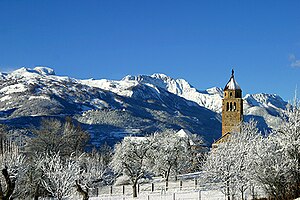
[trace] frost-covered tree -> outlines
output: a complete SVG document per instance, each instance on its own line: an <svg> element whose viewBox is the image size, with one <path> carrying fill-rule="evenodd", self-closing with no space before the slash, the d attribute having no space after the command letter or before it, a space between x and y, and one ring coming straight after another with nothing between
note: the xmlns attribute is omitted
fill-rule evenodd
<svg viewBox="0 0 300 200"><path fill-rule="evenodd" d="M89 199L89 190L95 186L103 185L107 183L106 181L112 180L112 174L108 167L108 165L105 161L106 157L105 159L99 152L93 152L89 154L82 154L78 157L75 153L70 156L62 156L58 153L40 154L36 163L36 169L41 175L40 182L42 187L44 187L51 196L60 199L69 197L74 194L76 189L83 198L83 200Z"/></svg>
<svg viewBox="0 0 300 200"><path fill-rule="evenodd" d="M290 163L286 157L282 152L281 148L276 141L273 134L270 134L267 138L263 139L261 143L259 143L253 153L254 157L254 164L255 162L254 168L255 172L253 173L253 177L266 192L271 196L275 197L277 199L281 199L284 195L285 200L285 194L287 179L287 175L289 171L289 167Z"/></svg>
<svg viewBox="0 0 300 200"><path fill-rule="evenodd" d="M237 191L241 191L241 198L244 199L244 191L248 188L251 183L251 176L253 167L252 148L255 148L255 144L259 142L262 138L261 134L256 127L256 124L253 120L248 123L243 123L241 127L241 133L232 133L229 138L226 142L220 144L217 148L212 150L209 154L206 162L204 166L205 174L208 179L214 182L220 183L222 190L225 194L227 196L228 200L235 195L236 195Z"/></svg>
<svg viewBox="0 0 300 200"><path fill-rule="evenodd" d="M219 183L223 193L228 197L228 200L230 200L230 196L236 192L236 185L234 180L235 168L234 166L235 162L234 158L231 153L229 149L230 149L230 147L229 143L223 143L219 145L217 149L213 149L208 155L207 160L203 167L205 171L205 178L207 181Z"/></svg>
<svg viewBox="0 0 300 200"><path fill-rule="evenodd" d="M270 196L276 199L290 199L300 197L300 106L299 101L295 99L293 103L284 113L284 121L277 127L273 131L263 142L256 151L255 168L256 171L255 176L256 179Z"/></svg>
<svg viewBox="0 0 300 200"><path fill-rule="evenodd" d="M42 156L40 156L40 160L39 167L43 173L42 182L43 187L54 197L58 199L62 199L71 196L74 191L74 186L78 177L80 173L80 167L78 161L77 163L77 158L72 156L64 158L58 153L54 153L50 154L47 153Z"/></svg>
<svg viewBox="0 0 300 200"><path fill-rule="evenodd" d="M112 172L108 165L107 161L109 152L98 151L94 150L92 153L81 156L78 160L80 167L80 174L79 172L78 177L76 180L76 190L83 196L83 200L87 200L89 197L89 190L94 187L97 186L102 186L108 184L112 182L113 176Z"/></svg>
<svg viewBox="0 0 300 200"><path fill-rule="evenodd" d="M15 190L18 185L18 183L22 177L26 170L26 167L24 163L25 161L25 156L21 154L16 150L12 151L9 151L3 152L0 156L1 178L0 179L0 199L5 200L10 200L12 196L15 191Z"/></svg>
<svg viewBox="0 0 300 200"><path fill-rule="evenodd" d="M195 156L193 149L191 147L192 143L197 140L191 141L197 137L192 136L190 137L183 137L178 135L173 131L166 131L161 133L155 133L153 137L153 142L152 147L150 153L151 154L150 161L152 170L155 174L162 175L165 179L167 184L169 180L170 174L176 175L180 173L186 173L190 169L193 164L193 156Z"/></svg>
<svg viewBox="0 0 300 200"><path fill-rule="evenodd" d="M35 156L35 160L28 157L27 157L26 161L27 169L21 181L20 192L20 197L25 199L26 198L35 199L33 200L38 200L38 198L44 195L45 195L46 191L43 187L41 183L42 179L42 172L38 167L40 160L36 158L40 158Z"/></svg>
<svg viewBox="0 0 300 200"><path fill-rule="evenodd" d="M152 142L150 138L142 137L126 137L121 143L116 144L115 148L115 152L112 159L111 165L113 170L118 174L126 175L129 177L132 184L133 193L133 197L137 197L137 185L139 180L149 173L149 169L148 160L149 152L151 148Z"/></svg>
<svg viewBox="0 0 300 200"><path fill-rule="evenodd" d="M235 133L231 139L230 137L229 144L231 146L230 150L233 154L235 161L235 179L237 186L238 191L241 193L241 199L244 199L244 192L248 189L253 190L255 183L253 180L253 176L255 164L255 158L252 152L257 149L257 145L261 143L263 139L262 135L257 128L257 124L254 120L250 120L250 122L242 124L240 133Z"/></svg>
<svg viewBox="0 0 300 200"><path fill-rule="evenodd" d="M300 197L300 101L295 98L293 105L287 109L285 113L286 117L284 121L275 132L277 137L275 137L276 140L282 148L282 149L290 164L289 166L290 168L289 174L290 176L290 185L289 190L291 190L291 195L295 197Z"/></svg>
<svg viewBox="0 0 300 200"><path fill-rule="evenodd" d="M53 119L43 119L39 128L30 129L33 135L27 139L25 149L27 156L26 164L28 165L28 170L24 178L23 182L28 186L26 190L22 193L28 197L37 199L40 195L45 195L46 190L43 185L42 181L44 177L42 177L43 173L40 167L40 159L44 160L47 154L48 159L53 155L60 154L62 161L64 157L68 158L72 154L81 155L87 143L89 137L87 133L80 128L80 126L74 124L71 118L66 118L65 123L57 119Z"/></svg>

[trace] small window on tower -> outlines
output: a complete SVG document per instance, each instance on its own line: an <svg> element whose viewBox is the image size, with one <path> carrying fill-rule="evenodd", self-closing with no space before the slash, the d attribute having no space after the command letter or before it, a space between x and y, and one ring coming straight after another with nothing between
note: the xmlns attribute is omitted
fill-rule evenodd
<svg viewBox="0 0 300 200"><path fill-rule="evenodd" d="M230 92L230 97L232 97L232 92Z"/></svg>

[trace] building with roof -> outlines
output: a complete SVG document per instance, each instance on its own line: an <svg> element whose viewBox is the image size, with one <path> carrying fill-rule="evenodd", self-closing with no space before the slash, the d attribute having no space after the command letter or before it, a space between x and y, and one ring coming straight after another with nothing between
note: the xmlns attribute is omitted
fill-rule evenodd
<svg viewBox="0 0 300 200"><path fill-rule="evenodd" d="M213 147L217 147L218 144L223 142L227 140L228 136L233 132L240 132L240 125L243 120L243 105L242 92L241 88L234 78L234 70L232 70L232 73L230 79L224 88L224 97L222 100L222 136L218 140L214 142Z"/></svg>

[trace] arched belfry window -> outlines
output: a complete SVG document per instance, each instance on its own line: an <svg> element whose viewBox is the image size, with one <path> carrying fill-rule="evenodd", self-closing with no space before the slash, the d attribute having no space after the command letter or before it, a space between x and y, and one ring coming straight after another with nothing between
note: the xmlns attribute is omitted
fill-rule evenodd
<svg viewBox="0 0 300 200"><path fill-rule="evenodd" d="M233 106L231 101L230 103L230 111L234 110L233 109Z"/></svg>
<svg viewBox="0 0 300 200"><path fill-rule="evenodd" d="M227 102L226 109L227 112L229 109L229 102Z"/></svg>
<svg viewBox="0 0 300 200"><path fill-rule="evenodd" d="M234 107L233 105L234 112L236 109L236 102L234 102Z"/></svg>

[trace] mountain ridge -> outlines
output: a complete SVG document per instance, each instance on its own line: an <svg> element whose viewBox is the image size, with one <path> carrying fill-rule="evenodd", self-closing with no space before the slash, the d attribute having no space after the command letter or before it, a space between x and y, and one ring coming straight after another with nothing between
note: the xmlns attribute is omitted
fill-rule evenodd
<svg viewBox="0 0 300 200"><path fill-rule="evenodd" d="M33 69L27 68L22 68L9 73L0 73L0 116L3 123L8 123L19 118L33 117L38 120L42 117L48 116L61 117L70 115L84 126L91 134L93 143L97 144L107 140L115 141L129 134L145 134L166 129L178 129L183 128L203 136L205 140L211 143L220 136L221 124L221 111L223 92L221 88L215 87L200 91L195 88L183 79L174 79L164 74L143 75L133 76L129 75L118 81L105 79L96 80L92 79L78 79L56 75L54 69L40 66ZM259 121L262 129L269 129L281 122L280 114L287 104L279 95L267 94L248 94L244 96L245 119L255 118Z"/></svg>

